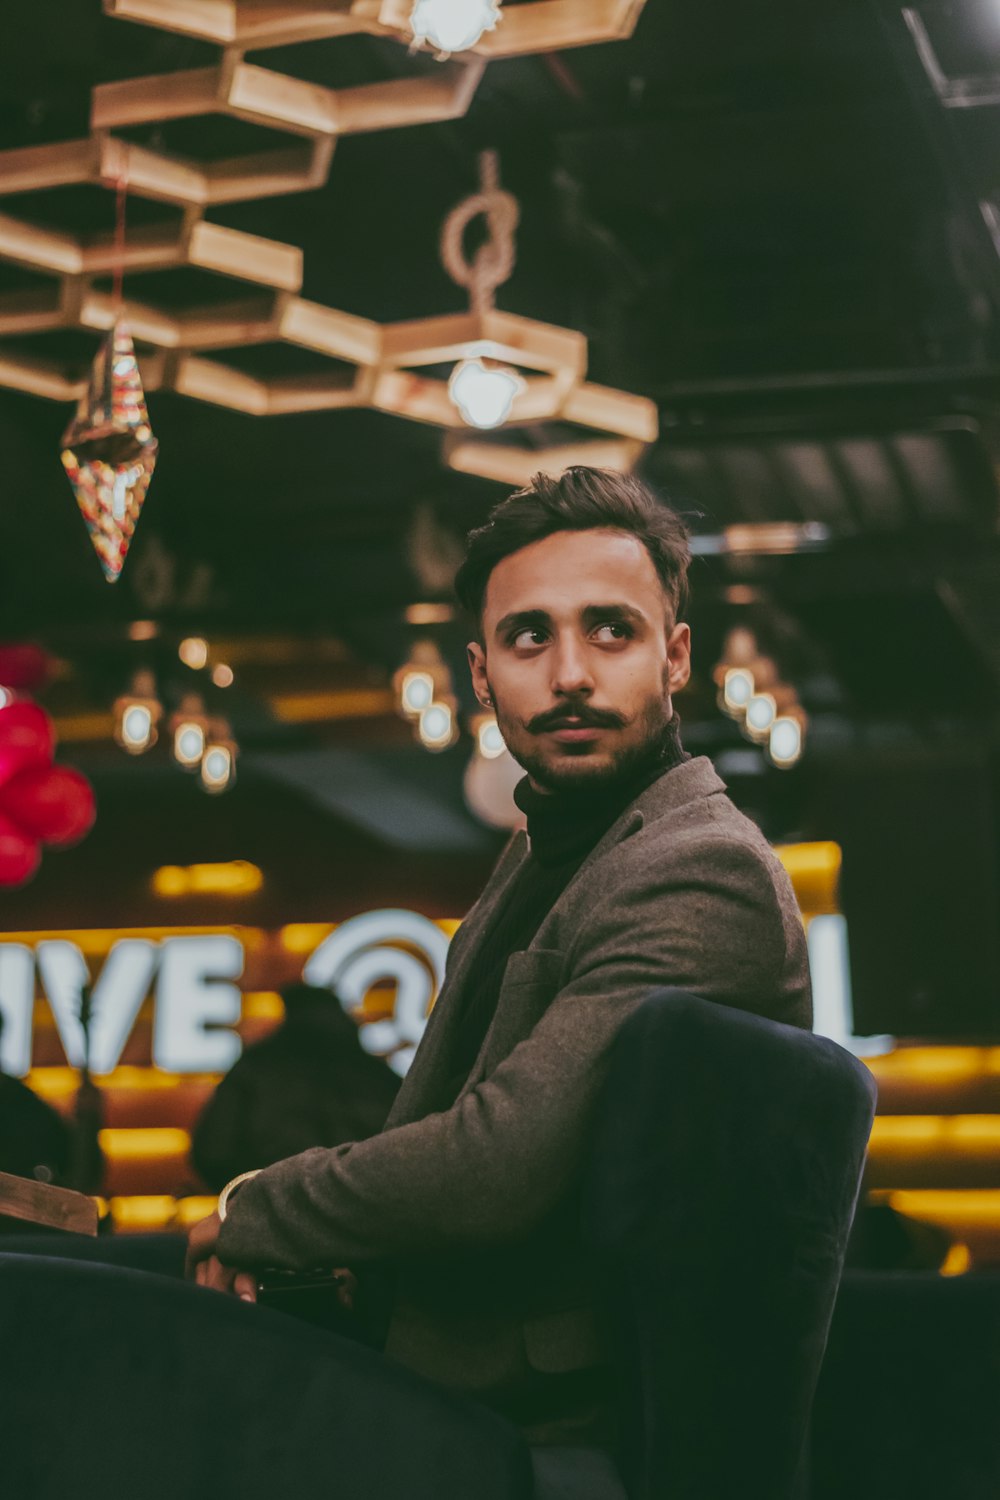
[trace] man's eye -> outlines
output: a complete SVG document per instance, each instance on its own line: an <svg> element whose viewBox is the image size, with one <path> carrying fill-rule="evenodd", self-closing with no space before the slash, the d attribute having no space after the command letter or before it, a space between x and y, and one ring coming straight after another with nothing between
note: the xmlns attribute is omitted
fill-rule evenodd
<svg viewBox="0 0 1000 1500"><path fill-rule="evenodd" d="M511 639L511 645L518 649L526 649L541 644L544 639L544 631L537 627L530 627L517 632Z"/></svg>
<svg viewBox="0 0 1000 1500"><path fill-rule="evenodd" d="M609 621L597 627L596 633L599 637L602 632L611 632L611 639L622 640L631 638L632 632L629 626L621 621Z"/></svg>

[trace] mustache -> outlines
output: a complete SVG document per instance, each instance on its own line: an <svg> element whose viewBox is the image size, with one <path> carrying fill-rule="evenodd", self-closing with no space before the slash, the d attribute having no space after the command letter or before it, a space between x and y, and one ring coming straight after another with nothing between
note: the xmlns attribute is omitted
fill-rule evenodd
<svg viewBox="0 0 1000 1500"><path fill-rule="evenodd" d="M625 722L623 716L611 710L602 710L586 705L563 704L534 717L527 725L529 731L536 734L554 731L563 728L621 728Z"/></svg>

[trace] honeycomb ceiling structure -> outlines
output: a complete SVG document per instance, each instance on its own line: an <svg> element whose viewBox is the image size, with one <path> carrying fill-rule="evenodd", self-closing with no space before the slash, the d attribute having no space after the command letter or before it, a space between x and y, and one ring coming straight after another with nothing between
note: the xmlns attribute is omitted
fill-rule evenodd
<svg viewBox="0 0 1000 1500"><path fill-rule="evenodd" d="M391 38L411 46L413 0L287 0L286 4L247 0L127 0L104 0L104 10L109 15L208 41L244 52L348 35L366 34ZM501 26L485 33L470 51L488 60L625 39L633 32L646 0L517 0L503 7Z"/></svg>
<svg viewBox="0 0 1000 1500"><path fill-rule="evenodd" d="M658 432L655 403L586 382L586 340L576 332L497 310L385 325L301 298L304 259L298 247L207 221L210 207L324 186L337 136L457 117L466 111L488 58L614 39L632 32L644 0L530 0L505 10L502 24L465 55L445 61L425 75L333 91L248 64L245 51L364 33L410 42L410 0L336 0L332 3L262 5L246 0L104 0L109 15L216 42L224 49L218 66L100 84L92 93L90 137L0 152L0 259L26 269L32 285L0 296L0 385L57 401L79 400L87 381L76 365L26 352L25 340L61 329L104 334L121 313L138 347L146 392L163 390L259 416L360 406L438 426L448 433L443 459L455 469L513 482L549 462L601 461L629 469ZM17 195L85 184L107 189L110 226L116 189L167 208L172 219L130 224L120 245L112 232L90 235L41 226L6 211ZM190 160L121 138L117 131L217 112L289 134L289 146L215 161ZM502 437L484 438L466 426L448 395L447 383L426 370L471 356L503 360L527 375ZM232 282L232 296L205 306L167 309L141 294L143 273L190 268ZM262 377L225 358L226 351L277 345L310 352L310 373ZM567 436L552 448L521 450L506 429L542 421L563 423ZM101 284L118 270L128 279L122 305Z"/></svg>

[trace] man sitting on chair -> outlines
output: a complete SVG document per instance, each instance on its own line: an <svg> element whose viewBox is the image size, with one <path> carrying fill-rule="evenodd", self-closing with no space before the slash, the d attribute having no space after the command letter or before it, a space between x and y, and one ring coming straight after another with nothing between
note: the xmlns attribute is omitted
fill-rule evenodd
<svg viewBox="0 0 1000 1500"><path fill-rule="evenodd" d="M533 1444L610 1446L609 1398L579 1226L579 1183L594 1106L615 1032L651 991L666 985L805 1028L811 1024L811 997L802 924L788 877L758 828L735 808L708 759L683 752L671 698L690 678L690 628L684 621L690 555L684 522L632 476L578 466L556 478L542 475L500 504L471 536L456 588L476 627L468 654L476 696L496 715L508 748L527 773L515 793L528 827L514 837L453 943L439 1000L383 1133L364 1142L306 1151L242 1181L190 1235L189 1266L199 1283L253 1298L256 1267L391 1269L395 1284L385 1352L433 1381L491 1405L521 1426Z"/></svg>

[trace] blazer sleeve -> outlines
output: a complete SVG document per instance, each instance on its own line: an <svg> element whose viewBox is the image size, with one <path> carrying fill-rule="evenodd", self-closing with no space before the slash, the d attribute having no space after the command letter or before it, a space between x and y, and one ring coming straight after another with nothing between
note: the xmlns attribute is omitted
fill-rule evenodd
<svg viewBox="0 0 1000 1500"><path fill-rule="evenodd" d="M568 958L568 978L532 1031L489 1075L448 1110L388 1130L371 1139L330 1149L313 1149L266 1168L232 1197L217 1249L225 1263L245 1266L357 1265L467 1245L492 1244L523 1237L562 1196L580 1165L590 1118L614 1036L624 1019L654 988L674 985L750 1009L764 1009L780 978L786 948L778 897L763 853L739 841L717 837L698 840L632 879L627 876L591 913Z"/></svg>

